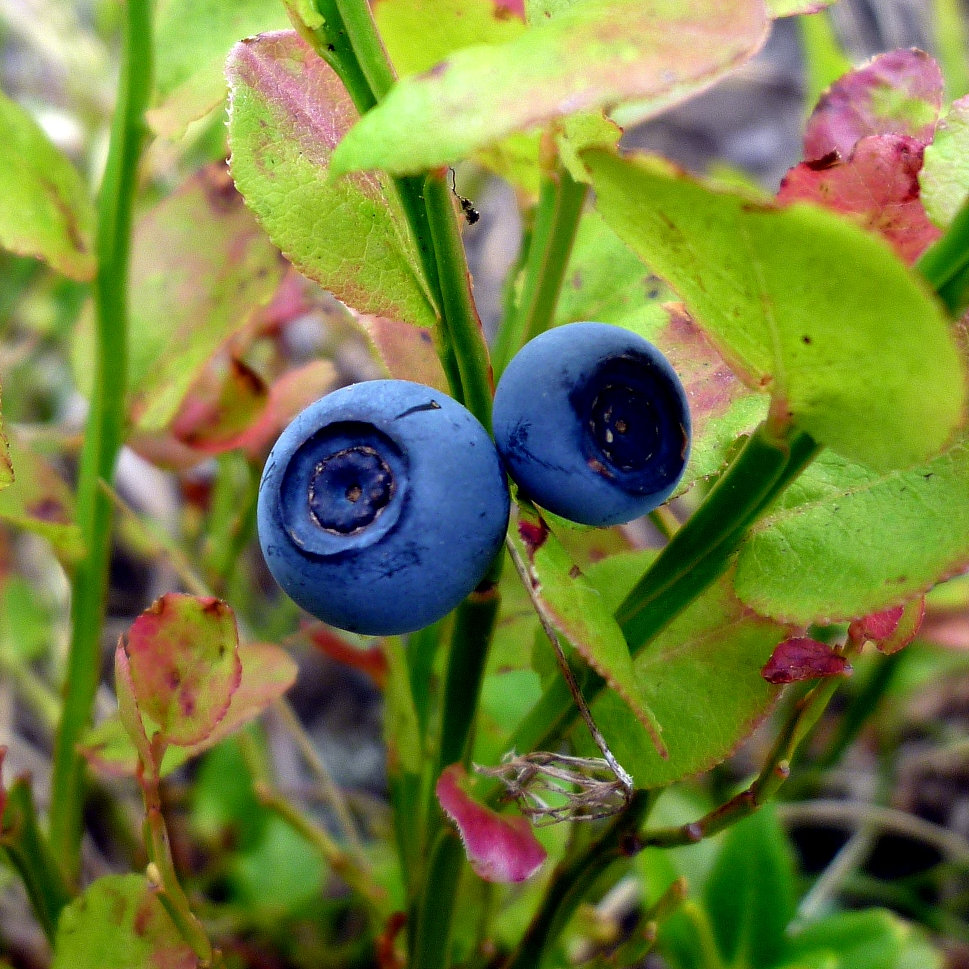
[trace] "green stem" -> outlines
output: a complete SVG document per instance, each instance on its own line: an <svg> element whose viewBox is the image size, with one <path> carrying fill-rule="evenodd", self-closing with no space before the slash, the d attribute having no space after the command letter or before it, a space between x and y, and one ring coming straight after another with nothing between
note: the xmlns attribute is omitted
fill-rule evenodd
<svg viewBox="0 0 969 969"><path fill-rule="evenodd" d="M522 294L514 312L504 320L496 338L493 355L497 377L520 347L529 340L548 329L554 322L555 311L589 186L573 179L561 162L555 168L542 177L539 201L533 229L529 240Z"/></svg>
<svg viewBox="0 0 969 969"><path fill-rule="evenodd" d="M427 791L424 844L431 850L431 861L424 873L424 888L413 915L412 945L419 956L411 963L426 969L445 965L437 959L446 959L458 875L463 864L460 843L443 824L443 816L436 799L435 785L444 767L456 762L469 766L482 681L500 604L498 583L503 557L499 554L483 582L457 609L451 643L441 708L438 749ZM443 879L452 887L443 892L434 883ZM454 870L444 870L448 863Z"/></svg>
<svg viewBox="0 0 969 969"><path fill-rule="evenodd" d="M5 857L20 875L35 915L48 940L53 941L60 912L70 900L70 895L56 860L38 825L31 789L28 780L19 779L8 789L6 802L0 821L0 858Z"/></svg>
<svg viewBox="0 0 969 969"><path fill-rule="evenodd" d="M444 170L428 175L424 187L424 199L437 265L445 341L453 350L459 372L461 395L460 400L482 424L485 428L490 429L493 390L488 352L479 318L474 304L464 248L454 211L451 194Z"/></svg>
<svg viewBox="0 0 969 969"><path fill-rule="evenodd" d="M397 78L387 55L373 19L370 3L362 3L357 0L335 0L335 5L339 12L350 47L376 101L382 101Z"/></svg>
<svg viewBox="0 0 969 969"><path fill-rule="evenodd" d="M654 800L654 794L637 790L626 810L614 820L602 835L594 841L576 858L558 866L545 892L541 905L516 950L505 965L503 969L539 969L550 942L557 939L578 905L594 885L598 877L615 861L629 855L628 846L634 838L635 829L642 823Z"/></svg>
<svg viewBox="0 0 969 969"><path fill-rule="evenodd" d="M472 730L478 707L485 666L500 605L498 584L488 583L471 594L458 609L455 619L455 627L448 665L443 701L441 731L437 769L434 774L434 780L447 765L457 762L470 766Z"/></svg>
<svg viewBox="0 0 969 969"><path fill-rule="evenodd" d="M411 954L408 965L422 969L443 969L447 966L452 934L453 915L458 892L458 884L463 862L463 848L457 836L449 830L441 829L430 848L429 862L423 884L424 891L419 902L419 917L411 938Z"/></svg>
<svg viewBox="0 0 969 969"><path fill-rule="evenodd" d="M789 438L777 437L764 425L757 429L690 519L679 529L616 612L633 655L640 654L654 637L724 571L748 528L817 454L817 445L806 435L797 431ZM564 680L555 680L509 740L510 748L520 752L550 749L570 730L578 715ZM580 685L589 704L605 685L605 680L589 670Z"/></svg>
<svg viewBox="0 0 969 969"><path fill-rule="evenodd" d="M945 234L923 253L916 264L916 268L937 293L953 317L957 318L969 303L969 202L965 202L958 212Z"/></svg>
<svg viewBox="0 0 969 969"><path fill-rule="evenodd" d="M93 287L96 322L96 360L89 415L79 472L77 503L77 519L87 552L76 568L73 585L71 644L65 681L64 705L55 744L50 819L52 847L72 878L78 871L83 799L83 764L76 747L89 721L100 670L100 650L112 529L112 504L98 483L112 480L123 431L127 364L127 291L133 202L137 187L137 168L146 131L143 118L150 96L152 72L151 0L130 0L126 6L119 87L106 167L100 194L96 248L98 268Z"/></svg>

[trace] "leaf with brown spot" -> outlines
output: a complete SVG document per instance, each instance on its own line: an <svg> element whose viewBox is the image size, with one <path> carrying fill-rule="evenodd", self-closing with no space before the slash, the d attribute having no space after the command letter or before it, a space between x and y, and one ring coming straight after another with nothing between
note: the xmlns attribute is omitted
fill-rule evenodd
<svg viewBox="0 0 969 969"><path fill-rule="evenodd" d="M923 144L909 135L871 135L860 140L844 161L836 160L822 168L811 162L803 163L791 169L782 181L777 201L786 204L796 201L813 202L831 210L851 215L865 228L884 237L906 263L913 264L926 248L940 237L941 231L930 222L920 199L919 173L923 162Z"/></svg>
<svg viewBox="0 0 969 969"><path fill-rule="evenodd" d="M233 695L239 687L242 667L237 651L238 634L233 613L225 603L213 598L167 593L139 616L119 644L129 665L131 689L139 710L157 724L160 737L167 743L189 746L201 743L210 737L226 715Z"/></svg>
<svg viewBox="0 0 969 969"><path fill-rule="evenodd" d="M944 83L938 64L925 52L913 48L896 50L877 55L863 66L844 75L823 94L807 123L804 139L804 156L809 160L820 158L834 151L847 158L859 140L867 136L881 134L900 134L912 137L924 145L931 140L942 102Z"/></svg>
<svg viewBox="0 0 969 969"><path fill-rule="evenodd" d="M761 672L764 679L771 684L785 684L849 673L851 669L844 656L840 655L829 645L809 637L794 637L779 643Z"/></svg>
<svg viewBox="0 0 969 969"><path fill-rule="evenodd" d="M260 416L268 403L269 391L261 376L242 361L234 357L227 359L217 357L208 364L190 389L171 425L171 431L179 441L205 454L218 454L235 447Z"/></svg>
<svg viewBox="0 0 969 969"><path fill-rule="evenodd" d="M58 923L51 969L183 969L197 969L198 961L190 946L185 942L155 890L143 874L106 875L93 882L63 910Z"/></svg>
<svg viewBox="0 0 969 969"><path fill-rule="evenodd" d="M0 199L0 246L22 255L42 259L56 270L76 280L85 281L93 278L96 266L93 250L95 212L84 180L66 157L54 146L41 127L24 108L0 93Z"/></svg>

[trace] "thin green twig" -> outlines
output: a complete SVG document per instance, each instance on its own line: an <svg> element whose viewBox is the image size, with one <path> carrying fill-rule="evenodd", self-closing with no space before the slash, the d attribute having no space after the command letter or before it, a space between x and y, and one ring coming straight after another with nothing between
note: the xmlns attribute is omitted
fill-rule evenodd
<svg viewBox="0 0 969 969"><path fill-rule="evenodd" d="M63 710L55 743L50 820L51 843L67 874L77 877L83 806L83 762L77 750L78 742L89 721L100 672L100 651L112 530L112 503L100 488L100 481L111 481L122 439L125 411L128 314L128 275L133 204L137 189L137 169L146 132L144 114L149 102L153 71L151 0L130 0L126 6L118 94L105 172L100 192L96 249L98 266L93 288L96 325L96 356L90 408L79 472L77 500L77 520L87 552L73 576L72 631Z"/></svg>

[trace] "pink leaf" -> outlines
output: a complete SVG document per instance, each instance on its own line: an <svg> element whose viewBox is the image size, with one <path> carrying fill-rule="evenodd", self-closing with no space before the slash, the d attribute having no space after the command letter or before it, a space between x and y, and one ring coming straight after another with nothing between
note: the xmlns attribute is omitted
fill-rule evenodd
<svg viewBox="0 0 969 969"><path fill-rule="evenodd" d="M452 764L443 771L434 790L442 808L457 826L470 863L474 871L484 880L501 883L518 883L531 877L545 861L546 852L536 838L528 822L522 817L501 815L475 802L461 785L468 778L464 768L457 764Z"/></svg>
<svg viewBox="0 0 969 969"><path fill-rule="evenodd" d="M447 379L439 362L431 330L383 317L357 313L357 321L367 335L389 376L396 379L406 379L442 390L447 390Z"/></svg>
<svg viewBox="0 0 969 969"><path fill-rule="evenodd" d="M130 688L138 710L152 719L159 726L159 735L165 742L188 746L200 743L209 737L226 714L233 694L239 686L242 668L237 652L238 634L233 613L225 603L217 599L169 593L159 599L136 619L129 632L121 637L115 665Z"/></svg>
<svg viewBox="0 0 969 969"><path fill-rule="evenodd" d="M844 657L838 654L828 645L808 637L794 637L781 642L775 649L766 665L762 668L762 676L768 682L774 684L783 684L850 673L851 669Z"/></svg>
<svg viewBox="0 0 969 969"><path fill-rule="evenodd" d="M804 153L807 160L820 159L833 151L846 158L860 139L870 135L890 133L908 135L924 145L931 140L942 102L944 82L938 65L927 53L913 48L896 50L878 55L861 68L848 73L833 84L820 99L807 124L804 140Z"/></svg>
<svg viewBox="0 0 969 969"><path fill-rule="evenodd" d="M902 605L868 615L852 622L849 628L849 637L860 642L871 640L882 653L889 654L897 652L910 643L918 632L925 615L925 599L923 595Z"/></svg>
<svg viewBox="0 0 969 969"><path fill-rule="evenodd" d="M929 220L921 203L918 174L922 166L924 145L907 135L876 135L860 139L844 162L834 153L802 163L790 170L782 182L778 196L779 202L810 201L835 211L855 216L864 227L881 235L891 244L902 259L911 264L941 233Z"/></svg>

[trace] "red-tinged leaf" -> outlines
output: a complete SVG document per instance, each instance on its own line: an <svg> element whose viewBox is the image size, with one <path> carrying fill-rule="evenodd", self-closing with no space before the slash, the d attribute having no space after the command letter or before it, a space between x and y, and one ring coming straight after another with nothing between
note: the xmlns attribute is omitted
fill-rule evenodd
<svg viewBox="0 0 969 969"><path fill-rule="evenodd" d="M925 599L924 595L892 608L873 613L852 622L849 627L849 636L858 641L872 641L881 652L889 655L899 651L911 642L919 631L925 616Z"/></svg>
<svg viewBox="0 0 969 969"><path fill-rule="evenodd" d="M834 154L800 164L789 171L782 182L778 196L780 202L808 201L855 217L861 225L885 238L905 262L912 264L926 248L940 237L941 231L930 222L920 199L919 174L922 166L924 145L911 136L890 134L869 136L861 139L843 162Z"/></svg>
<svg viewBox="0 0 969 969"><path fill-rule="evenodd" d="M467 778L464 768L456 763L445 768L437 782L435 790L440 805L457 827L473 870L484 880L499 883L516 883L524 881L536 873L546 859L546 852L536 838L527 820L523 817L502 815L476 802L465 790L463 785Z"/></svg>
<svg viewBox="0 0 969 969"><path fill-rule="evenodd" d="M804 140L804 153L807 160L820 159L834 151L847 158L858 141L871 134L905 134L925 144L931 140L942 102L944 83L939 67L929 55L917 49L902 49L880 54L859 69L850 72L833 84L821 97L807 124Z"/></svg>
<svg viewBox="0 0 969 969"><path fill-rule="evenodd" d="M793 637L778 644L767 663L761 670L763 678L769 683L777 685L833 676L850 673L851 669L844 657L840 655L829 645L808 637Z"/></svg>
<svg viewBox="0 0 969 969"><path fill-rule="evenodd" d="M131 671L131 665L123 644L123 638L115 649L115 687L119 706L118 717L129 739L133 743L136 762L130 766L133 773L141 763L151 774L157 775L161 766L146 732L144 721L138 706ZM109 763L117 759L109 753L101 757L100 751L107 750L117 751L116 732L109 741L105 741L103 732L97 739L86 745L93 750L92 759Z"/></svg>
<svg viewBox="0 0 969 969"><path fill-rule="evenodd" d="M179 410L188 391L219 348L234 334L246 328L276 292L286 266L235 190L222 163L203 169L140 219L135 231L131 271L132 319L129 384L133 389L132 409L141 432L158 432L167 427Z"/></svg>
<svg viewBox="0 0 969 969"><path fill-rule="evenodd" d="M237 652L238 638L234 615L226 604L217 599L179 594L166 594L139 616L119 644L129 664L129 683L138 709L158 725L160 736L168 743L190 746L207 740L227 713L232 696L240 684L242 666Z"/></svg>
<svg viewBox="0 0 969 969"><path fill-rule="evenodd" d="M207 365L189 391L171 425L171 431L179 441L204 454L217 454L232 449L258 419L268 403L269 390L260 375L242 361L232 357L227 360L218 356Z"/></svg>
<svg viewBox="0 0 969 969"><path fill-rule="evenodd" d="M436 353L433 335L429 329L410 325L382 317L360 315L357 320L366 333L389 376L396 379L406 379L446 391L448 383Z"/></svg>
<svg viewBox="0 0 969 969"><path fill-rule="evenodd" d="M213 746L239 729L246 723L260 715L272 703L288 691L295 681L298 670L295 662L286 651L273 644L265 643L242 644L238 649L238 659L241 666L241 674L238 686L232 693L227 711L204 739L189 746L189 751L193 756Z"/></svg>
<svg viewBox="0 0 969 969"><path fill-rule="evenodd" d="M273 383L269 390L268 401L260 417L237 441L237 445L244 448L252 458L262 458L281 431L296 414L331 390L336 378L336 368L330 360L315 360L289 371Z"/></svg>
<svg viewBox="0 0 969 969"><path fill-rule="evenodd" d="M144 720L135 703L128 659L120 644L116 652L116 686L119 702L119 716L106 718L86 733L80 748L82 755L98 770L110 776L138 776L139 762L160 777L164 777L191 758L214 746L263 712L267 706L286 692L295 680L297 669L295 663L284 650L271 644L257 643L240 646L238 653L242 668L240 683L234 692L225 715L204 739L197 743L184 746L153 745L147 738Z"/></svg>
<svg viewBox="0 0 969 969"><path fill-rule="evenodd" d="M760 0L695 0L688 4L638 0L585 0L567 4L555 3L554 16L538 17L530 10L531 27L505 43L465 46L420 75L401 78L379 105L367 112L339 144L331 160L334 173L376 168L396 174L413 173L457 161L510 135L560 123L578 115L621 107L618 123L649 117L715 83L754 55L766 38L770 23Z"/></svg>
<svg viewBox="0 0 969 969"><path fill-rule="evenodd" d="M496 8L500 11L505 11L518 17L525 20L525 11L524 0L494 0Z"/></svg>
<svg viewBox="0 0 969 969"><path fill-rule="evenodd" d="M329 627L321 623L315 623L304 627L304 632L314 647L330 659L360 671L368 675L379 688L383 688L388 674L388 663L386 654L380 644L363 648L357 647L348 642Z"/></svg>
<svg viewBox="0 0 969 969"><path fill-rule="evenodd" d="M437 316L422 278L413 268L421 263L393 185L384 174L360 175L338 181L328 178L331 153L358 115L338 75L293 31L263 34L235 45L227 62L230 96L231 171L238 187L276 245L299 270L356 310L395 318L421 326L434 326Z"/></svg>

